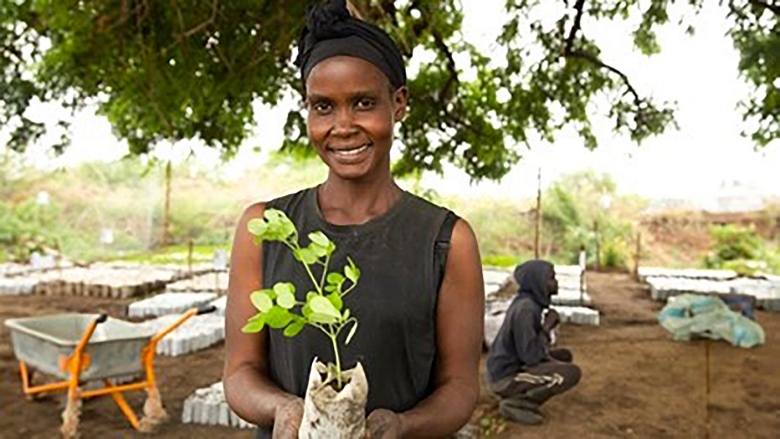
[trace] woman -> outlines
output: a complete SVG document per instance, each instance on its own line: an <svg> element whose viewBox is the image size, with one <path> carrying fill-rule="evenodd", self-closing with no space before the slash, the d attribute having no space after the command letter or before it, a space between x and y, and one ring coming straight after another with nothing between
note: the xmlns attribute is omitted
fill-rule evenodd
<svg viewBox="0 0 780 439"><path fill-rule="evenodd" d="M286 212L303 236L314 230L323 230L337 245L330 266L340 267L348 254L362 270L359 287L344 300L361 325L350 344L342 349L345 367L352 367L359 359L364 366L369 384L367 428L373 438L422 437L448 437L468 422L479 395L478 368L483 324L484 300L480 261L476 240L469 225L449 212L400 189L390 174L390 154L395 124L404 118L407 102L406 76L400 52L386 33L349 15L343 0L311 9L300 43L298 60L304 88L309 140L329 170L326 181L316 187L247 208L239 222L233 246L226 323L226 362L223 379L229 405L239 416L260 426L261 437L297 438L309 368L314 357L333 362L328 341L310 327L291 340L274 331L246 335L239 330L256 311L249 300L249 292L282 280L295 282L299 294L305 294L305 275L288 250L268 242L259 250L246 228L247 222L272 207Z"/></svg>
<svg viewBox="0 0 780 439"><path fill-rule="evenodd" d="M499 410L503 416L516 422L532 425L541 423L543 419L539 407L551 397L569 390L579 382L581 375L580 368L572 363L573 355L566 349L549 349L551 331L559 324L559 317L556 311L550 308L551 297L559 292L553 264L546 261L534 260L523 263L517 267L514 274L515 279L520 286L518 294L510 305L498 334L491 347L487 363L488 379L494 392L501 398Z"/></svg>

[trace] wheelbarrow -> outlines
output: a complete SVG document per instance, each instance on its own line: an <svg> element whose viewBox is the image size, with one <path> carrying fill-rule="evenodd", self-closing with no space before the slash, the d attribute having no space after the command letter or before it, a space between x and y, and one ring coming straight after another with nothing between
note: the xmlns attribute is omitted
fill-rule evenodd
<svg viewBox="0 0 780 439"><path fill-rule="evenodd" d="M63 437L69 438L77 436L81 400L104 395L110 395L134 429L144 432L150 432L167 418L160 397L153 366L156 346L161 339L193 316L213 312L216 308L211 306L203 309L192 308L170 325L157 333L140 325L108 317L104 314L64 314L36 317L9 319L5 323L10 330L14 352L19 362L23 392L30 398L42 393L67 390L67 404L62 416L63 422L61 429ZM147 398L143 409L144 415L140 422L121 393L146 389ZM63 381L31 387L32 370L57 377ZM141 376L130 383L115 385L111 378ZM88 390L82 389L83 384L102 380L104 387Z"/></svg>

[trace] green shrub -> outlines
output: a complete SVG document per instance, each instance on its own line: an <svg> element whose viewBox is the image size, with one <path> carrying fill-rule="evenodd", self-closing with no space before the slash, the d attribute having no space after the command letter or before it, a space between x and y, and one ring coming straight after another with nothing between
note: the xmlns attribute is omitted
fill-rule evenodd
<svg viewBox="0 0 780 439"><path fill-rule="evenodd" d="M14 205L8 202L0 202L0 245L3 249L4 259L12 260L20 262L28 262L33 252L43 253L47 249L58 247L58 242L52 231L57 227L45 227L44 224L52 224L57 214L57 206L37 206L31 199Z"/></svg>
<svg viewBox="0 0 780 439"><path fill-rule="evenodd" d="M609 243L604 247L603 254L603 266L608 268L615 269L626 269L626 259L624 253L621 248L617 245L613 243Z"/></svg>
<svg viewBox="0 0 780 439"><path fill-rule="evenodd" d="M729 224L724 226L718 226L714 227L710 230L710 234L714 242L711 248L710 254L705 257L705 266L712 268L723 268L725 264L731 261L742 261L744 262L735 262L730 265L736 266L745 265L744 261L751 261L759 259L763 252L763 245L753 226L745 227L733 224Z"/></svg>

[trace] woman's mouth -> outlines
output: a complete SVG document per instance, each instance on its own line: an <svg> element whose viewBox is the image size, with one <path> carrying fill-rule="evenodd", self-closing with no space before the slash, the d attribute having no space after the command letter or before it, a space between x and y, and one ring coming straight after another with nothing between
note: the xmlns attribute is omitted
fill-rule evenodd
<svg viewBox="0 0 780 439"><path fill-rule="evenodd" d="M365 151L369 148L370 144L366 144L352 148L347 148L337 149L329 148L330 151L338 156L347 157L353 157Z"/></svg>
<svg viewBox="0 0 780 439"><path fill-rule="evenodd" d="M358 146L341 147L337 148L329 147L327 148L330 155L336 163L339 163L343 165L354 165L367 160L371 153L373 144L369 142Z"/></svg>

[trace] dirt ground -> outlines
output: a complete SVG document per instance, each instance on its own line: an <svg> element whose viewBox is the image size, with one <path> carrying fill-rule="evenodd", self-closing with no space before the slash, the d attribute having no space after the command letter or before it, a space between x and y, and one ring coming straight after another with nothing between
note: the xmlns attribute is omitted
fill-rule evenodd
<svg viewBox="0 0 780 439"><path fill-rule="evenodd" d="M780 344L774 334L780 334L780 314L758 313L757 319L767 333L767 345L749 350L734 348L724 342L697 341L690 343L672 342L654 318L661 306L650 301L644 288L624 274L588 274L590 296L602 313L601 327L563 326L558 333L559 345L571 348L583 372L583 379L577 388L548 402L543 408L546 419L541 426L526 427L504 422L497 415L497 401L485 390L472 420L478 436L533 439L542 438L714 438L729 437L777 439L780 435ZM182 357L157 357L156 369L161 383L161 392L171 420L151 436L134 432L109 397L87 401L82 410L82 437L248 438L251 432L218 427L203 427L180 424L183 400L196 389L219 381L223 358L222 344ZM60 423L61 397L52 396L36 402L28 402L21 393L18 367L12 351L8 330L3 325L0 329L0 438L56 438ZM105 312L121 318L129 301L76 297L23 296L19 297L0 297L0 319L64 312ZM126 393L132 407L139 411L144 399L141 392Z"/></svg>

